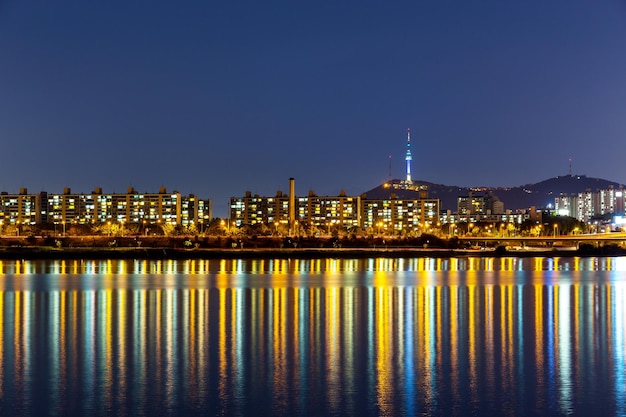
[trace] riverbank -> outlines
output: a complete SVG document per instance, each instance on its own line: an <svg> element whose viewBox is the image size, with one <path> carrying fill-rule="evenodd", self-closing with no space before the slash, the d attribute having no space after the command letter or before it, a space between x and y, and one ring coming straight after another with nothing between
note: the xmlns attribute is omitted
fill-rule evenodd
<svg viewBox="0 0 626 417"><path fill-rule="evenodd" d="M609 250L605 247L576 249L564 248L545 250L530 249L507 250L503 247L492 249L438 249L405 247L353 248L291 248L207 249L197 248L191 249L163 248L98 248L86 247L58 248L37 246L33 247L0 247L0 259L7 260L68 259L238 259L268 258L279 259L298 258L302 259L325 258L379 258L383 257L396 258L427 257L441 258L460 257L542 257L601 256L625 256L626 252L620 248Z"/></svg>

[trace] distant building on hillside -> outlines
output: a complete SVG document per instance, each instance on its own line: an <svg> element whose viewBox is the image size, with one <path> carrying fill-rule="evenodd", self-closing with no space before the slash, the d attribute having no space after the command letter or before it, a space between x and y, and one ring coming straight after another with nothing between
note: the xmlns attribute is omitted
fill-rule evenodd
<svg viewBox="0 0 626 417"><path fill-rule="evenodd" d="M589 188L584 192L569 195L562 194L555 198L555 210L558 215L568 216L573 217L586 222L595 217L613 214L624 214L624 210L626 205L626 191L623 186L616 188L610 185L609 188L592 192Z"/></svg>
<svg viewBox="0 0 626 417"><path fill-rule="evenodd" d="M457 218L461 220L476 221L487 216L500 215L505 214L504 203L498 199L499 198L490 191L485 194L475 194L472 192L465 196L459 196L457 199Z"/></svg>

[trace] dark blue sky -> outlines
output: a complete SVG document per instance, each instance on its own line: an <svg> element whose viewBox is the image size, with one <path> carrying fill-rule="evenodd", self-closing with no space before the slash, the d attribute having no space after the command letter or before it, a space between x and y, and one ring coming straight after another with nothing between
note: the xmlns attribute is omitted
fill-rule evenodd
<svg viewBox="0 0 626 417"><path fill-rule="evenodd" d="M129 185L141 192L156 192L160 186L213 199L217 216L225 216L228 197L243 195L247 189L262 196L288 190L288 177L295 177L298 196L313 188L318 194L361 193L389 179L389 154L394 178L403 177L406 127L412 130L414 178L459 186L515 186L568 173L568 158L573 158L573 172L626 183L626 1L511 1L303 2L283 1L5 1L0 2L0 191L17 192L20 187L57 193L70 186L74 192L90 192L98 186L105 192L124 192Z"/></svg>

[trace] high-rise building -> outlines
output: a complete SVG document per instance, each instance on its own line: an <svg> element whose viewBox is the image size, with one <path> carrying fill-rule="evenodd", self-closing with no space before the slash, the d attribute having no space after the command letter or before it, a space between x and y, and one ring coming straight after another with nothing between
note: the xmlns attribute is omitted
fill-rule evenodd
<svg viewBox="0 0 626 417"><path fill-rule="evenodd" d="M615 214L624 214L626 202L626 193L622 185L617 189L611 185L608 189L604 189L593 192L589 189L584 192L569 195L567 194L562 194L555 198L555 209L557 214L576 218L582 221L587 221L594 217Z"/></svg>
<svg viewBox="0 0 626 417"><path fill-rule="evenodd" d="M461 196L457 197L457 212L460 219L471 221L475 221L479 216L483 216L487 214L486 207L486 200L484 195L476 195L471 192L466 196Z"/></svg>

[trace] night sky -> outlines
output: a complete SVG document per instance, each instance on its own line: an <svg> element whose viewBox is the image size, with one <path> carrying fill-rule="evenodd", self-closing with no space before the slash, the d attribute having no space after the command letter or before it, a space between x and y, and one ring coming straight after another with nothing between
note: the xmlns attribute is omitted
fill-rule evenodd
<svg viewBox="0 0 626 417"><path fill-rule="evenodd" d="M101 186L104 193L123 192L131 185L139 192L157 192L160 186L214 200L215 216L225 216L228 198L246 193L274 195L277 190L288 191L288 178L295 177L297 195L306 195L311 188L319 195L359 194L389 179L390 164L393 178L403 178L407 127L412 129L414 179L461 186L517 186L568 173L568 159L573 158L573 173L626 183L626 2L613 0L513 1L396 1L392 2L334 1L47 1L3 0L0 5L0 191L61 192L65 186L80 194Z"/></svg>

